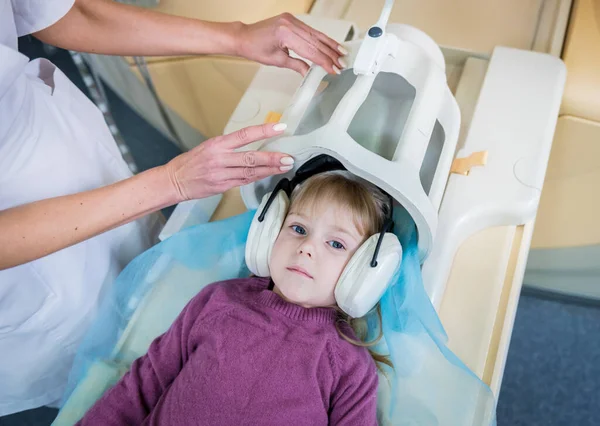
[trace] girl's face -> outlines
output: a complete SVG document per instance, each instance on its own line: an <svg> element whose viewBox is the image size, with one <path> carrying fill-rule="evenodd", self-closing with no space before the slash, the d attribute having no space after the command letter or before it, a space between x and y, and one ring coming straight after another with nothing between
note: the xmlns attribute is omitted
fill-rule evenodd
<svg viewBox="0 0 600 426"><path fill-rule="evenodd" d="M312 209L292 207L287 216L281 231L275 243L270 260L271 277L275 285L275 292L290 302L306 307L318 307L335 305L334 290L337 282L346 264L365 239L356 227L351 213L337 206L324 202L316 205Z"/></svg>

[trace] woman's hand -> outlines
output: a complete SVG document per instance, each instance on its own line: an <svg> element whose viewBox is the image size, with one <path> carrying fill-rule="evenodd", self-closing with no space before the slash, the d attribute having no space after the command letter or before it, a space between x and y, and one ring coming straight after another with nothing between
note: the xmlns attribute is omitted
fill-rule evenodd
<svg viewBox="0 0 600 426"><path fill-rule="evenodd" d="M292 157L284 153L251 151L237 152L234 150L250 143L281 134L286 125L281 123L275 125L271 123L245 128L233 133L209 139L193 149L178 156L169 162L166 166L168 174L176 192L178 202L206 197L224 192L231 188L248 184L272 175L283 173L290 170L294 161Z"/></svg>
<svg viewBox="0 0 600 426"><path fill-rule="evenodd" d="M249 25L242 24L238 33L237 54L242 57L268 65L273 65L293 69L304 76L309 68L308 64L301 60L290 57L289 50L293 50L297 54L319 65L329 72L338 74L346 65L340 56L347 54L346 50L331 38L307 25L289 13L285 13L278 16Z"/></svg>

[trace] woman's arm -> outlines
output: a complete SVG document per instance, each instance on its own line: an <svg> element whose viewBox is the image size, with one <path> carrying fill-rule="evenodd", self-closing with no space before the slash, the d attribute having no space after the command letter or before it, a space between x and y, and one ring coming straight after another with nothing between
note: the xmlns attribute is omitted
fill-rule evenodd
<svg viewBox="0 0 600 426"><path fill-rule="evenodd" d="M135 6L127 5L111 0L76 0L74 5L68 13L55 24L35 34L38 39L65 49L101 54L150 56L159 55L213 54L219 53L235 55L237 32L241 31L242 23L214 23L170 15Z"/></svg>
<svg viewBox="0 0 600 426"><path fill-rule="evenodd" d="M149 170L131 178L108 186L76 194L43 200L5 210L0 212L0 269L12 267L44 256L80 242L162 208L179 202L164 167Z"/></svg>
<svg viewBox="0 0 600 426"><path fill-rule="evenodd" d="M304 62L289 57L288 48L320 65L332 74L343 65L339 60L341 53L338 43L321 33L309 27L288 13L249 26L240 22L228 23L216 23L169 15L138 7L121 4L112 0L76 0L75 5L64 17L55 24L35 34L42 41L70 50L113 55L131 55L142 56L165 55L220 54L240 56L266 64L291 68L304 74L308 68Z"/></svg>
<svg viewBox="0 0 600 426"><path fill-rule="evenodd" d="M93 190L39 201L5 210L0 211L0 270L31 261L78 243L150 213L185 200L208 197L268 176L284 172L293 160L287 154L249 151L245 152L233 152L238 148L252 142L280 134L283 129L275 130L273 123L246 128L234 133L205 141L197 147L176 157L166 165L149 170L117 183Z"/></svg>

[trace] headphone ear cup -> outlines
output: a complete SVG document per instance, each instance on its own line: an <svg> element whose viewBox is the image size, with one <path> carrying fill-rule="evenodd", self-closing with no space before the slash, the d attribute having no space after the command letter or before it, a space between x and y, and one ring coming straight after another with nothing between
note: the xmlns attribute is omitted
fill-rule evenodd
<svg viewBox="0 0 600 426"><path fill-rule="evenodd" d="M245 253L246 264L249 270L254 274L261 277L266 277L270 276L269 264L273 246L281 229L289 207L289 200L287 194L283 191L279 191L267 211L261 223L258 219L266 204L271 194L267 193L263 198L262 201L255 214L250 227L246 244Z"/></svg>
<svg viewBox="0 0 600 426"><path fill-rule="evenodd" d="M353 318L359 318L367 314L379 301L389 286L394 275L402 262L402 248L396 235L388 232L384 234L377 259L377 266L373 267L370 264L374 254L380 234L372 235L359 247L344 269L337 283L334 293L337 304L348 315Z"/></svg>

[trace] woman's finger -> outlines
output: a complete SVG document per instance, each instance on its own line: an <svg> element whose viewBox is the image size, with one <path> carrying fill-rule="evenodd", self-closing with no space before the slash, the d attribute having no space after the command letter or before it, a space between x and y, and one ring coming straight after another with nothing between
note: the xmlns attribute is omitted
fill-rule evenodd
<svg viewBox="0 0 600 426"><path fill-rule="evenodd" d="M287 154L278 152L252 151L246 151L244 152L235 152L222 154L219 158L215 159L216 163L219 167L229 168L244 167L261 167L265 166L274 167L283 167L292 165L294 162L293 158Z"/></svg>
<svg viewBox="0 0 600 426"><path fill-rule="evenodd" d="M288 55L283 55L280 64L277 66L288 68L292 70L297 72L304 77L310 68L309 64L302 60L297 58L293 58Z"/></svg>
<svg viewBox="0 0 600 426"><path fill-rule="evenodd" d="M252 126L241 129L237 131L220 137L215 139L214 144L226 149L236 149L257 141L265 139L282 134L287 125L283 123L278 123L274 124L270 123Z"/></svg>
<svg viewBox="0 0 600 426"><path fill-rule="evenodd" d="M233 179L229 181L235 185L233 186L242 186L268 177L285 173L292 169L290 168L265 167L262 167L260 168L254 168L255 172L249 176L244 174L244 177L237 179Z"/></svg>
<svg viewBox="0 0 600 426"><path fill-rule="evenodd" d="M255 181L263 179L267 177L284 173L291 170L292 166L278 167L262 166L264 167L248 167L230 168L213 174L212 179L211 179L219 190L224 186L231 185L229 188L245 185Z"/></svg>
<svg viewBox="0 0 600 426"><path fill-rule="evenodd" d="M317 47L310 43L290 29L288 29L283 35L283 43L288 49L292 50L302 57L307 59L314 63L319 65L329 72L339 74L340 71L338 67L331 58L318 49Z"/></svg>
<svg viewBox="0 0 600 426"><path fill-rule="evenodd" d="M339 67L343 69L347 66L341 57L342 53L339 49L340 45L322 33L305 24L300 20L294 17L293 16L293 21L290 26L291 30L307 42L319 50L327 56Z"/></svg>
<svg viewBox="0 0 600 426"><path fill-rule="evenodd" d="M330 59L332 64L337 66L339 70L346 68L346 64L344 60L340 58L340 53L335 51L325 44L320 41L315 37L311 34L297 27L293 27L292 31L296 34L303 40L325 55L327 57Z"/></svg>
<svg viewBox="0 0 600 426"><path fill-rule="evenodd" d="M292 21L299 27L303 29L310 34L326 45L334 51L339 55L347 55L347 52L342 45L322 32L315 29L304 23L304 22L292 15Z"/></svg>

